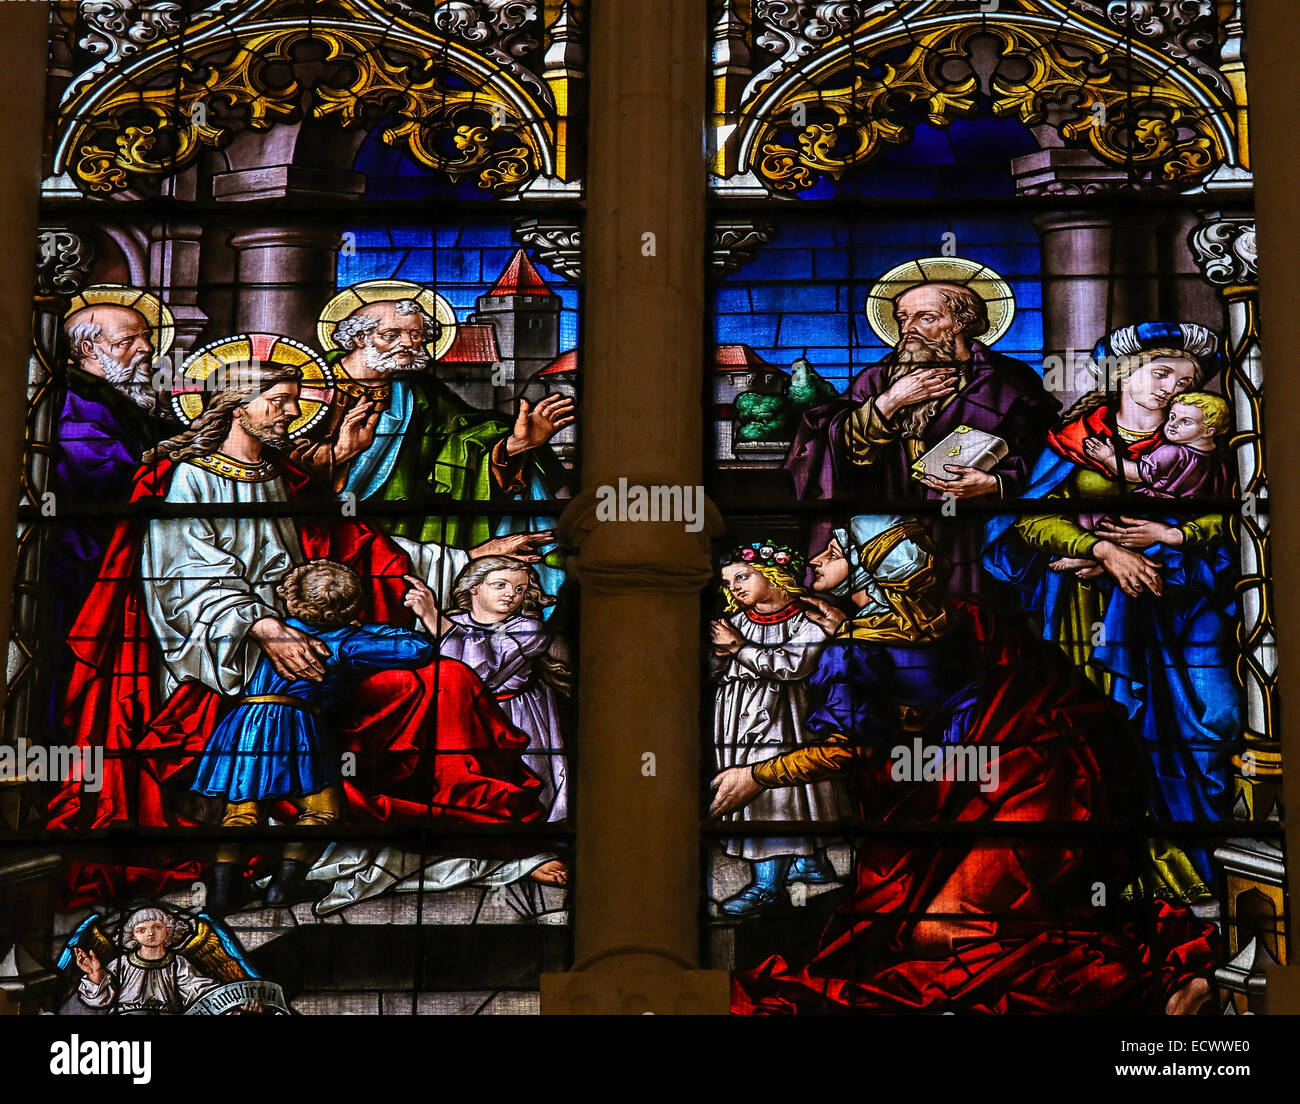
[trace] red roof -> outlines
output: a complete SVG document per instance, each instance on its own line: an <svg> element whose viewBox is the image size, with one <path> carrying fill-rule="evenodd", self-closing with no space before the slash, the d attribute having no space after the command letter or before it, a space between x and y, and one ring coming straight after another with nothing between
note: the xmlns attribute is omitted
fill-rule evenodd
<svg viewBox="0 0 1300 1104"><path fill-rule="evenodd" d="M500 360L495 335L495 327L490 324L463 324L458 325L455 338L445 355L441 358L442 362L491 364Z"/></svg>
<svg viewBox="0 0 1300 1104"><path fill-rule="evenodd" d="M523 295L548 296L554 295L527 256L523 249L518 249L490 292L490 296Z"/></svg>
<svg viewBox="0 0 1300 1104"><path fill-rule="evenodd" d="M780 371L777 367L766 361L747 345L741 344L720 344L715 347L715 366L721 371L735 371L759 368L764 368L775 371Z"/></svg>
<svg viewBox="0 0 1300 1104"><path fill-rule="evenodd" d="M564 373L575 373L578 368L578 359L576 349L561 354L556 360L537 372L535 376L557 375Z"/></svg>

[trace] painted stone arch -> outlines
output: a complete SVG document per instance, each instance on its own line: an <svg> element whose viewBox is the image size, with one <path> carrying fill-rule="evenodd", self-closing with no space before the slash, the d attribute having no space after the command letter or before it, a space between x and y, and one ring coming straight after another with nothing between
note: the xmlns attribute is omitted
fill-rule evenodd
<svg viewBox="0 0 1300 1104"><path fill-rule="evenodd" d="M796 197L825 178L838 179L875 159L884 149L909 143L919 119L939 127L986 112L1023 123L1043 148L1066 146L1087 151L1102 164L1122 168L1136 187L1187 191L1224 166L1246 165L1244 94L1230 65L1214 71L1180 45L1141 37L1107 22L1104 7L1061 0L1004 0L993 13L954 0L923 0L902 17L894 4L821 4L806 12L777 0L725 1L714 29L715 171L724 180L743 177L773 196ZM752 45L781 56L755 72Z"/></svg>
<svg viewBox="0 0 1300 1104"><path fill-rule="evenodd" d="M148 192L159 180L192 166L205 150L225 150L239 134L259 134L296 148L327 125L343 133L343 147L354 149L366 132L378 127L380 137L435 174L457 181L471 179L486 196L509 197L539 179L575 180L579 174L567 141L568 118L584 75L576 28L584 4L570 0L542 3L546 40L521 42L518 22L464 23L449 6L429 12L389 0L322 0L306 10L295 0L257 0L251 3L218 3L193 13L183 26L180 15L111 66L104 60L70 81L60 103L53 171L67 174L80 191L95 196ZM296 133L290 142L273 134L284 127Z"/></svg>

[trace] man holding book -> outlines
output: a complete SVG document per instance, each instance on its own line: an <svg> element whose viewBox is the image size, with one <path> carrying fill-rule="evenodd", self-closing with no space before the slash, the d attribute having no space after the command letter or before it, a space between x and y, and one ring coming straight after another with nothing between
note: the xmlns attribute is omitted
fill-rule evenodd
<svg viewBox="0 0 1300 1104"><path fill-rule="evenodd" d="M986 267L958 259L914 261L886 275L867 298L867 320L895 349L885 360L860 372L844 396L807 412L785 460L800 498L843 499L853 509L886 510L921 501L939 501L940 510L924 514L940 552L954 569L949 589L956 593L977 593L983 512L962 508L962 501L983 496L1018 498L1061 406L1028 363L994 352L989 346L1008 329L1014 308L1010 288Z"/></svg>

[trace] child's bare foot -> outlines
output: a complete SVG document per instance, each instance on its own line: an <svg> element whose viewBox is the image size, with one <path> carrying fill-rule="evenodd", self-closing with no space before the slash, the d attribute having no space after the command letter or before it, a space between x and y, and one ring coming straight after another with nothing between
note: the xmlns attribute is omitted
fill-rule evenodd
<svg viewBox="0 0 1300 1104"><path fill-rule="evenodd" d="M557 886L563 886L567 885L568 870L562 860L554 859L543 864L531 871L530 877L544 885Z"/></svg>
<svg viewBox="0 0 1300 1104"><path fill-rule="evenodd" d="M1176 991L1169 999L1164 1010L1166 1015L1196 1015L1211 997L1209 982L1203 978L1195 978Z"/></svg>
<svg viewBox="0 0 1300 1104"><path fill-rule="evenodd" d="M1094 566L1094 561L1085 558L1071 557L1061 557L1050 561L1048 566L1052 570L1057 572L1074 571L1088 568Z"/></svg>

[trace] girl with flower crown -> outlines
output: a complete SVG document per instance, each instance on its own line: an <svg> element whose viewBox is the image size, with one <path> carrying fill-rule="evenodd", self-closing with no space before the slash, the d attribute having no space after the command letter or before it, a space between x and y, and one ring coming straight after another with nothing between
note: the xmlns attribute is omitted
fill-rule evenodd
<svg viewBox="0 0 1300 1104"><path fill-rule="evenodd" d="M816 668L827 633L810 618L800 602L803 556L775 542L758 541L735 550L721 561L722 591L730 617L712 622L713 668L716 689L714 729L718 769L754 765L806 744L807 680ZM745 836L726 841L726 852L753 864L753 884L721 904L722 914L738 918L755 915L775 905L786 882L821 884L836 881L835 872L818 841L804 837L758 838ZM818 782L768 791L733 817L739 821L834 821L843 811L837 783Z"/></svg>

